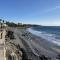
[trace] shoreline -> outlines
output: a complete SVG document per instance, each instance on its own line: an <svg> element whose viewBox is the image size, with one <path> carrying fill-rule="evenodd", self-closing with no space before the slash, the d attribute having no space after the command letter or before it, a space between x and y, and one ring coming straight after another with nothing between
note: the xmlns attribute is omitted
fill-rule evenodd
<svg viewBox="0 0 60 60"><path fill-rule="evenodd" d="M43 35L39 33L43 33L42 32L34 30L30 28L29 28L26 30L37 37L39 37L53 44L57 46L60 46L59 39L58 42L55 38L54 40L53 37L44 36L44 33ZM46 38L45 39L45 37L46 37ZM51 40L51 38L52 38L52 39Z"/></svg>
<svg viewBox="0 0 60 60"><path fill-rule="evenodd" d="M60 48L60 46L57 45L47 40L42 38L42 37L35 35L28 31L26 32L28 32L32 35L30 36L33 36L37 44L38 43L44 45L48 46L49 44L50 50L52 47L52 50L56 50L54 51L58 54L60 54L60 50L59 52ZM39 40L39 42L36 41ZM40 43L40 42L41 42L42 43ZM47 45L46 45L46 44L47 44Z"/></svg>
<svg viewBox="0 0 60 60"><path fill-rule="evenodd" d="M19 43L21 47L23 48L26 52L27 53L27 56L31 57L32 58L32 60L36 60L36 59L39 60L42 55L44 55L45 57L47 57L47 58L52 58L53 60L55 60L57 56L60 54L60 49L59 46L58 47L57 46L43 39L43 38L36 36L30 33L31 33L26 31L26 29L13 29L14 33L15 33L15 35L17 35L17 38L19 38L19 39L16 39L16 41L14 41L15 43ZM34 56L34 54L39 56L38 57ZM29 52L32 52L32 53L29 53ZM33 52L34 54L32 54ZM33 55L31 56L31 54ZM22 46L22 45L24 45ZM35 58L37 58L35 59ZM20 42L19 41L20 41ZM37 59L38 58L38 59Z"/></svg>
<svg viewBox="0 0 60 60"><path fill-rule="evenodd" d="M51 43L48 41L42 38L32 34L32 33L26 31L24 32L28 33L28 36L29 34L31 38L32 36L32 41L35 40L35 41L33 42L38 43L44 45L47 43L46 47L48 45L54 46L52 47L57 47L55 44ZM39 40L39 42L36 41ZM26 34L25 33L25 35L26 35ZM43 43L44 43L45 44L43 44ZM59 47L59 46L58 45L58 47Z"/></svg>

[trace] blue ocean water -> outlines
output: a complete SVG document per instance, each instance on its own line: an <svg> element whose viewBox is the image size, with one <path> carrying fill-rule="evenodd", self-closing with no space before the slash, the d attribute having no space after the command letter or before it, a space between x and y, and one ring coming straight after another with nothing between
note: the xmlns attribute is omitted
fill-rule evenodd
<svg viewBox="0 0 60 60"><path fill-rule="evenodd" d="M40 26L36 27L33 27L28 29L28 31L35 35L36 35L43 38L44 39L49 41L60 46L60 27L58 26Z"/></svg>

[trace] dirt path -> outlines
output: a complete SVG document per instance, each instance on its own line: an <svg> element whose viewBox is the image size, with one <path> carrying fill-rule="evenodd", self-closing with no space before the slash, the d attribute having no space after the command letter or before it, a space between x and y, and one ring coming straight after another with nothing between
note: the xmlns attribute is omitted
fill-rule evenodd
<svg viewBox="0 0 60 60"><path fill-rule="evenodd" d="M5 30L1 31L3 32L2 37L2 39L0 39L0 60L5 60L4 55L4 44L6 31Z"/></svg>

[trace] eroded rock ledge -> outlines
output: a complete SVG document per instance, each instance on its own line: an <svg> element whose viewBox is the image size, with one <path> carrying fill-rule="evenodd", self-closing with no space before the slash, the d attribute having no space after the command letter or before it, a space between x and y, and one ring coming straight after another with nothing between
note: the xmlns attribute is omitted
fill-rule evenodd
<svg viewBox="0 0 60 60"><path fill-rule="evenodd" d="M5 46L5 48L6 60L22 60L22 52L18 49L17 45L14 44L10 42L6 41Z"/></svg>

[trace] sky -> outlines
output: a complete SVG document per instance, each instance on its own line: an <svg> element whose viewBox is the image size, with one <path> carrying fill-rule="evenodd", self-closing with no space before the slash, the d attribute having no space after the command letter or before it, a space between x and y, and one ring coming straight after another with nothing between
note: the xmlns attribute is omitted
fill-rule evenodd
<svg viewBox="0 0 60 60"><path fill-rule="evenodd" d="M18 22L28 24L35 24L49 26L60 26L60 0L0 0L0 18L1 18L8 21L18 23Z"/></svg>

